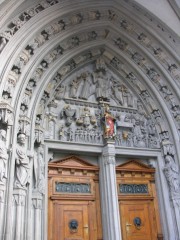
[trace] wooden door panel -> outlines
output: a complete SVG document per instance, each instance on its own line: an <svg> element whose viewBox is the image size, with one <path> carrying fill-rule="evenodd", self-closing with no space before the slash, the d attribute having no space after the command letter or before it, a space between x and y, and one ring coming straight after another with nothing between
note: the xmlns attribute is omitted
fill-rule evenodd
<svg viewBox="0 0 180 240"><path fill-rule="evenodd" d="M99 167L92 165L81 159L75 156L70 156L66 158L55 162L48 163L48 234L48 240L102 240L101 215L100 209L99 188L99 178L98 174L99 170ZM71 231L68 223L72 220L76 220L78 223L78 229Z"/></svg>
<svg viewBox="0 0 180 240"><path fill-rule="evenodd" d="M88 206L86 205L75 204L73 203L66 205L63 204L59 201L54 204L54 236L53 240L89 240L88 223ZM75 231L70 229L69 224L71 220L75 220L78 222L78 226L77 231Z"/></svg>
<svg viewBox="0 0 180 240"><path fill-rule="evenodd" d="M122 227L123 235L123 240L152 240L152 229L151 224L153 220L151 216L150 208L150 204L147 202L129 202L131 203L125 202L127 203L122 203L120 204L121 218ZM134 219L137 217L141 219L141 225L140 227L136 227L134 223Z"/></svg>

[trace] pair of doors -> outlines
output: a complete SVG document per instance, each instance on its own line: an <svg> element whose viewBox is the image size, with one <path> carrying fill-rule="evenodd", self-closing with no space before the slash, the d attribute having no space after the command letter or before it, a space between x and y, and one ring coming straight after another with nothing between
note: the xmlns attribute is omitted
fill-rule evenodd
<svg viewBox="0 0 180 240"><path fill-rule="evenodd" d="M98 174L98 170L79 159L73 159L73 163L67 161L63 169L63 163L56 163L57 167L57 172L53 166L49 166L49 223L49 236L48 240L103 240L102 234L101 217L99 191ZM157 240L158 231L154 205L154 197L149 198L143 196L135 199L125 195L119 197L119 205L122 235L123 240ZM71 192L62 193L60 194L53 191L54 185L57 179L61 180L57 180L64 183L66 180L66 185L73 182L77 184L85 184L85 182L91 183L91 192L89 189L86 193L82 193L79 189L75 194ZM72 170L74 164L76 171ZM71 165L68 171L67 165ZM120 179L120 183L125 180ZM123 177L125 176L123 172ZM77 167L78 164L79 170Z"/></svg>
<svg viewBox="0 0 180 240"><path fill-rule="evenodd" d="M54 201L53 205L54 217L54 223L53 240L89 240L93 239L95 240L98 238L90 238L90 236L94 237L96 236L97 228L96 214L91 212L93 209L92 202L86 201L76 202L78 201ZM122 226L123 240L154 240L153 235L153 220L152 203L149 201L138 201L134 202L130 201L125 201L120 203L121 225ZM140 222L137 221L140 219Z"/></svg>

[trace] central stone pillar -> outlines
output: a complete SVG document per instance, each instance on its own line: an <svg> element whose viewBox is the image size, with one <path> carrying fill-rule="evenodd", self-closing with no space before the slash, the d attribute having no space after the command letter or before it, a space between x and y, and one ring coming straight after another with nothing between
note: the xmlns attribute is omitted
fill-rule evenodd
<svg viewBox="0 0 180 240"><path fill-rule="evenodd" d="M100 161L100 182L101 204L102 213L103 233L103 239L106 240L122 240L120 225L119 207L118 202L117 185L116 180L115 149L114 141L109 139L103 149L102 155Z"/></svg>

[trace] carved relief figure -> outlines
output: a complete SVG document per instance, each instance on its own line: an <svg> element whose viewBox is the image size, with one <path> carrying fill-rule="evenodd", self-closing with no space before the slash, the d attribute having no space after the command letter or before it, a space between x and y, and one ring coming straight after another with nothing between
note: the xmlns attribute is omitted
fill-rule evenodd
<svg viewBox="0 0 180 240"><path fill-rule="evenodd" d="M132 121L134 126L133 133L133 138L134 146L139 147L144 147L146 146L145 137L145 131L144 133L145 128L144 125L145 127L143 116L140 116L137 112L133 117Z"/></svg>
<svg viewBox="0 0 180 240"><path fill-rule="evenodd" d="M133 96L129 89L125 87L124 90L123 94L124 98L124 102L126 103L126 106L131 107L133 107L133 103L134 101Z"/></svg>
<svg viewBox="0 0 180 240"><path fill-rule="evenodd" d="M15 187L20 188L26 188L26 186L29 180L29 161L28 157L26 153L25 144L26 136L24 133L20 133L17 138L17 144L15 162L15 175L16 173Z"/></svg>
<svg viewBox="0 0 180 240"><path fill-rule="evenodd" d="M55 99L60 100L64 97L65 92L66 88L64 85L60 85L56 90Z"/></svg>
<svg viewBox="0 0 180 240"><path fill-rule="evenodd" d="M124 86L123 85L119 85L119 87L117 84L113 84L112 89L112 91L114 95L113 97L118 104L123 105L124 103L123 94L124 90Z"/></svg>
<svg viewBox="0 0 180 240"><path fill-rule="evenodd" d="M5 47L7 43L7 39L1 35L0 38L0 54L4 48Z"/></svg>
<svg viewBox="0 0 180 240"><path fill-rule="evenodd" d="M91 75L88 71L87 73L83 73L82 76L82 77L84 81L83 87L81 93L81 95L79 97L83 99L87 100L90 94L91 86L92 82Z"/></svg>
<svg viewBox="0 0 180 240"><path fill-rule="evenodd" d="M104 99L102 100L107 101L109 98L108 86L108 82L105 75L104 75L102 71L99 72L94 74L93 73L94 81L95 85L96 83L96 96L97 100L99 100Z"/></svg>
<svg viewBox="0 0 180 240"><path fill-rule="evenodd" d="M164 173L166 177L170 190L171 194L174 196L179 195L180 197L180 178L179 171L177 165L176 165L173 157L169 155L165 156L165 162Z"/></svg>
<svg viewBox="0 0 180 240"><path fill-rule="evenodd" d="M6 131L2 129L0 131L0 185L4 185L5 181L5 180L7 177L7 164L8 158L7 149L5 144L6 136Z"/></svg>
<svg viewBox="0 0 180 240"><path fill-rule="evenodd" d="M64 125L61 125L59 131L59 140L63 140L61 141L65 140L65 134L64 129Z"/></svg>
<svg viewBox="0 0 180 240"><path fill-rule="evenodd" d="M79 77L75 79L71 82L70 87L70 92L69 97L72 98L77 98L77 95L78 89L81 79L80 77Z"/></svg>

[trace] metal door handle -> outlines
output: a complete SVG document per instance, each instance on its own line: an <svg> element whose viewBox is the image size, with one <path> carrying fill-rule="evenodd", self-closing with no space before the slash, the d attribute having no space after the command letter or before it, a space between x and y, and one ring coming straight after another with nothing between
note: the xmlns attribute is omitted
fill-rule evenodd
<svg viewBox="0 0 180 240"><path fill-rule="evenodd" d="M132 224L126 223L126 226L132 226Z"/></svg>
<svg viewBox="0 0 180 240"><path fill-rule="evenodd" d="M88 225L86 225L82 228L88 228Z"/></svg>

